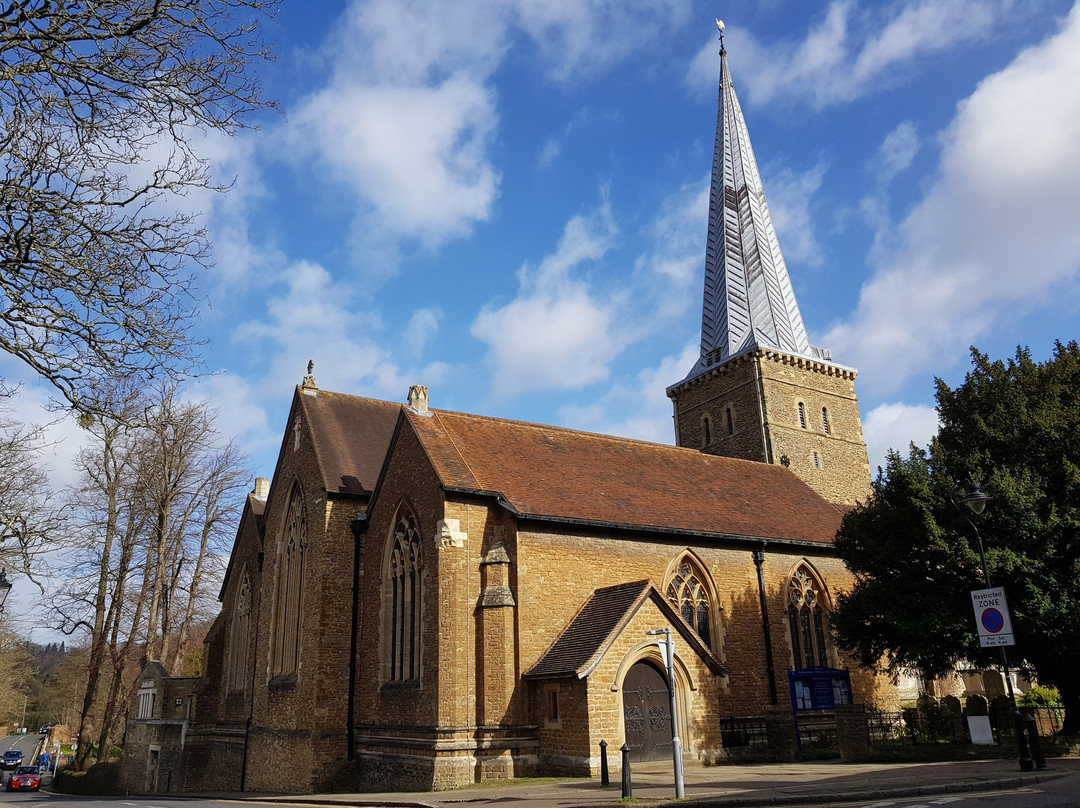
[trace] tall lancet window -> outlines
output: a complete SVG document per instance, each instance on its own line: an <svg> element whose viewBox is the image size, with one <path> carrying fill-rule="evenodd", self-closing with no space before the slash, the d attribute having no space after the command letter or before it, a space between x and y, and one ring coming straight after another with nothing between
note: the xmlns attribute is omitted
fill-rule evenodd
<svg viewBox="0 0 1080 808"><path fill-rule="evenodd" d="M712 625L710 595L704 583L705 576L689 558L682 558L666 587L666 597L680 613L684 621L694 629L707 647L712 647L711 629Z"/></svg>
<svg viewBox="0 0 1080 808"><path fill-rule="evenodd" d="M817 666L828 667L830 642L824 588L805 563L797 569L790 581L788 591L789 597L788 618L794 670Z"/></svg>
<svg viewBox="0 0 1080 808"><path fill-rule="evenodd" d="M248 568L245 563L235 605L228 653L227 684L227 692L235 692L245 690L247 680L248 654L251 635L251 586Z"/></svg>
<svg viewBox="0 0 1080 808"><path fill-rule="evenodd" d="M423 588L423 562L420 533L415 514L403 503L399 509L392 534L390 538L386 590L384 594L385 614L384 623L388 637L387 679L400 682L415 681L420 678Z"/></svg>
<svg viewBox="0 0 1080 808"><path fill-rule="evenodd" d="M304 564L306 548L306 520L302 493L298 485L294 485L290 496L279 546L276 597L276 604L271 671L273 676L294 675L298 672L301 646Z"/></svg>

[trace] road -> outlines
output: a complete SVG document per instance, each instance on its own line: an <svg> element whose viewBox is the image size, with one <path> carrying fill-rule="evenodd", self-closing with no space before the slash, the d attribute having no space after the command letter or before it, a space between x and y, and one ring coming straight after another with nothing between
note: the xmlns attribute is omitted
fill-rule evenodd
<svg viewBox="0 0 1080 808"><path fill-rule="evenodd" d="M997 790L984 792L936 797L908 798L855 803L829 803L803 808L938 808L943 805L949 808L1078 808L1080 804L1080 773L1030 787L1008 790Z"/></svg>

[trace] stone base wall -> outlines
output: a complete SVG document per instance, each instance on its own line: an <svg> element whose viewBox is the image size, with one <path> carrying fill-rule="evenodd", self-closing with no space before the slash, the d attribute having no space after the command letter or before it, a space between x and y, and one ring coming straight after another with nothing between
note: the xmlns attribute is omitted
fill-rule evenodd
<svg viewBox="0 0 1080 808"><path fill-rule="evenodd" d="M245 735L243 724L224 724L220 725L194 725L186 740L184 762L186 773L184 791L232 792L240 791L243 772Z"/></svg>
<svg viewBox="0 0 1080 808"><path fill-rule="evenodd" d="M437 791L458 788L479 782L505 780L536 775L539 770L535 731L522 734L501 729L481 730L460 733L454 738L434 738L434 733L424 738L377 739L370 737L360 743L355 761L342 771L340 787L363 792L394 791Z"/></svg>

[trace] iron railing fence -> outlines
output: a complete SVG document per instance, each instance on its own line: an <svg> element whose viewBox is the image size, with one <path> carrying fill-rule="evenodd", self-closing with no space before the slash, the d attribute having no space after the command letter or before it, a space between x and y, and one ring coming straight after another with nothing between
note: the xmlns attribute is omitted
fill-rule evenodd
<svg viewBox="0 0 1080 808"><path fill-rule="evenodd" d="M737 718L732 714L729 718L720 720L721 740L724 748L749 747L759 747L768 746L768 735L765 717L743 717Z"/></svg>

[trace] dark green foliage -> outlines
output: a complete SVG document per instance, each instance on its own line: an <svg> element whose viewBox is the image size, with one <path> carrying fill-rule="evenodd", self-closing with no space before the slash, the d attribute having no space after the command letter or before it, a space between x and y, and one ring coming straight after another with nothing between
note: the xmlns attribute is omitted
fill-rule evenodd
<svg viewBox="0 0 1080 808"><path fill-rule="evenodd" d="M1061 696L1058 688L1051 686L1034 685L1024 693L1022 697L1018 698L1018 703L1025 706L1057 706L1061 704Z"/></svg>
<svg viewBox="0 0 1080 808"><path fill-rule="evenodd" d="M1080 710L1080 488L1080 345L1058 343L1049 362L1035 363L1025 348L1005 363L972 351L973 369L955 391L937 379L937 404L942 427L927 452L913 446L906 458L893 451L874 484L874 498L846 516L837 539L837 550L858 579L852 590L842 595L833 621L841 646L856 653L864 665L891 670L915 668L930 676L942 674L962 659L989 667L1001 660L998 651L980 649L969 592L985 586L975 527L984 541L987 568L994 586L1005 586L1018 646L1009 650L1010 658L1032 670L1043 683L1059 687L1066 710L1066 731L1076 731ZM992 499L983 515L973 516L960 503L967 481L975 479Z"/></svg>
<svg viewBox="0 0 1080 808"><path fill-rule="evenodd" d="M63 793L90 796L118 796L124 793L119 784L120 764L117 760L95 764L84 772L61 768L57 772L51 786L52 790Z"/></svg>

